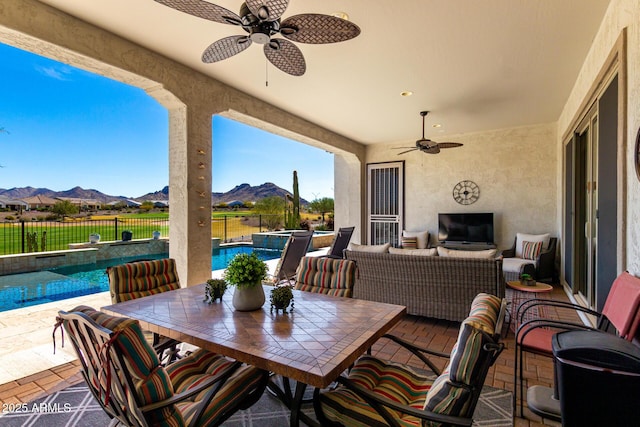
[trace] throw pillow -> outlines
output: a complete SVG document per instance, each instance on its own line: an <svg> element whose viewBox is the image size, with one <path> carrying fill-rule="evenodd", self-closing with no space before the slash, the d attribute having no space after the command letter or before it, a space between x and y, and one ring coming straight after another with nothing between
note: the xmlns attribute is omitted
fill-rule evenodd
<svg viewBox="0 0 640 427"><path fill-rule="evenodd" d="M394 254L404 255L427 256L437 256L437 252L436 248L424 249L405 249L390 247L389 249L389 253Z"/></svg>
<svg viewBox="0 0 640 427"><path fill-rule="evenodd" d="M417 249L417 237L407 237L403 236L401 239L402 244L402 248L407 249Z"/></svg>
<svg viewBox="0 0 640 427"><path fill-rule="evenodd" d="M541 251L543 242L542 241L536 242L523 241L522 246L522 259L536 260L539 255Z"/></svg>
<svg viewBox="0 0 640 427"><path fill-rule="evenodd" d="M417 238L417 249L426 249L428 245L429 241L429 231L419 231L421 232L403 230L402 237L409 237L409 238L413 237Z"/></svg>
<svg viewBox="0 0 640 427"><path fill-rule="evenodd" d="M518 233L516 235L516 251L515 256L518 258L522 258L522 242L526 241L531 242L543 242L542 249L548 248L550 236L548 233L537 235Z"/></svg>
<svg viewBox="0 0 640 427"><path fill-rule="evenodd" d="M482 250L477 251L457 250L452 250L445 248L441 246L437 246L438 255L443 257L462 258L472 258L491 259L495 258L496 253L496 249Z"/></svg>
<svg viewBox="0 0 640 427"><path fill-rule="evenodd" d="M353 251L369 252L374 253L388 253L390 247L390 243L387 243L379 245L363 245L352 243L349 245L349 249Z"/></svg>

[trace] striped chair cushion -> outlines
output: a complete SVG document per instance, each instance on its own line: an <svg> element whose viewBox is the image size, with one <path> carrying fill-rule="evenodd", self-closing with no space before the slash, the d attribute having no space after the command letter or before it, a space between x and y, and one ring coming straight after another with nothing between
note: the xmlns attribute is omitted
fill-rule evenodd
<svg viewBox="0 0 640 427"><path fill-rule="evenodd" d="M536 260L539 255L541 251L543 243L542 241L537 242L523 241L522 246L522 258L532 260Z"/></svg>
<svg viewBox="0 0 640 427"><path fill-rule="evenodd" d="M133 382L136 395L141 406L170 398L175 393L169 375L162 367L155 352L145 339L137 320L133 320L126 318L111 316L86 306L79 306L72 310L82 312L91 318L98 324L106 328L119 333L113 344L119 353L122 354ZM177 426L184 425L184 419L174 405L154 411L147 412L147 422L159 426ZM111 390L119 400L127 399L130 406L137 406L132 395L120 396L116 387ZM101 381L105 381L106 375L101 377Z"/></svg>
<svg viewBox="0 0 640 427"><path fill-rule="evenodd" d="M296 278L295 289L311 292L325 294L334 296L351 297L353 286L355 279L355 262L342 259L336 259L320 257L302 257Z"/></svg>
<svg viewBox="0 0 640 427"><path fill-rule="evenodd" d="M408 366L387 362L371 356L362 356L356 363L349 374L349 378L358 385L388 398L403 405L411 406L417 409L423 408L425 399L434 381L417 373ZM350 426L362 427L383 426L387 425L381 416L359 397L344 387L340 387L334 391L320 394L324 414L331 420ZM397 412L391 411L401 426L413 427L421 426L418 418Z"/></svg>
<svg viewBox="0 0 640 427"><path fill-rule="evenodd" d="M468 386L478 386L479 374L487 357L491 357L489 353L483 351L483 346L490 341L495 331L502 301L498 296L482 293L476 297L472 303L469 315L461 324L457 341L452 350L448 366L436 380L425 401L424 409L443 414L464 414L468 409L472 397Z"/></svg>
<svg viewBox="0 0 640 427"><path fill-rule="evenodd" d="M109 279L111 298L113 303L129 300L180 288L176 265L174 259L168 258L159 260L132 262L108 268L107 272Z"/></svg>
<svg viewBox="0 0 640 427"><path fill-rule="evenodd" d="M223 356L200 349L190 355L167 366L166 368L177 393L187 391L211 377L233 369L235 362ZM236 370L216 394L216 396L205 409L199 425L217 425L219 419L237 403L237 397L244 396L253 391L264 375L263 371L252 366L244 365ZM206 396L207 389L190 400L182 402L176 404L187 423L191 422L198 409L198 402Z"/></svg>

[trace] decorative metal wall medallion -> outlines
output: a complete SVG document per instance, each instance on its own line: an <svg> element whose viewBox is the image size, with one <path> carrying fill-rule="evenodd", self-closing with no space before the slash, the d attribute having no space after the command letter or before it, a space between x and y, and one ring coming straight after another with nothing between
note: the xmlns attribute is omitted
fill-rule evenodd
<svg viewBox="0 0 640 427"><path fill-rule="evenodd" d="M478 185L474 182L469 180L463 180L456 184L453 189L453 196L454 200L460 204L465 205L469 205L474 203L478 200L480 192Z"/></svg>

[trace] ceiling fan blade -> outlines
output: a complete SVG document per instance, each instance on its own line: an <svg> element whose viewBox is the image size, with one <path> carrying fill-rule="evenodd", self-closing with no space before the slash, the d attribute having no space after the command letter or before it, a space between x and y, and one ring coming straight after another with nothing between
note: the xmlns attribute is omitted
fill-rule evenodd
<svg viewBox="0 0 640 427"><path fill-rule="evenodd" d="M442 149L443 148L454 148L463 146L463 144L462 143L448 142L444 142L442 143L438 143L438 147Z"/></svg>
<svg viewBox="0 0 640 427"><path fill-rule="evenodd" d="M251 39L245 35L238 35L234 36L231 36L218 40L205 49L202 55L202 61L205 63L214 63L226 59L239 53L249 47L252 43Z"/></svg>
<svg viewBox="0 0 640 427"><path fill-rule="evenodd" d="M289 0L247 0L245 2L251 13L257 17L262 21L275 21L281 17L288 7Z"/></svg>
<svg viewBox="0 0 640 427"><path fill-rule="evenodd" d="M400 155L413 151L418 150L418 148L414 148L398 153L398 155Z"/></svg>
<svg viewBox="0 0 640 427"><path fill-rule="evenodd" d="M223 7L208 2L203 0L154 0L157 2L164 5L185 13L201 18L220 23L236 25L241 25L240 17L235 13Z"/></svg>
<svg viewBox="0 0 640 427"><path fill-rule="evenodd" d="M409 149L409 148L413 149L417 149L417 147L392 147L392 149Z"/></svg>
<svg viewBox="0 0 640 427"><path fill-rule="evenodd" d="M264 53L267 58L272 64L285 73L295 76L300 76L304 74L306 70L306 63L303 55L297 46L285 39L272 38L270 42L264 45Z"/></svg>
<svg viewBox="0 0 640 427"><path fill-rule="evenodd" d="M281 24L281 34L290 40L297 42L313 44L321 44L334 43L348 40L358 36L360 33L360 27L347 20L332 16L321 14L301 14L292 16L284 20Z"/></svg>

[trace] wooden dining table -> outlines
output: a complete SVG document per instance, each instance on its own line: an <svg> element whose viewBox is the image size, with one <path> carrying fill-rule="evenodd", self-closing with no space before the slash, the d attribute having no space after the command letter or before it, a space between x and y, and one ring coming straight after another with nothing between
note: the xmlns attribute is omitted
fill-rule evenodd
<svg viewBox="0 0 640 427"><path fill-rule="evenodd" d="M270 286L264 286L267 302L260 310L245 312L233 309L231 292L227 293L222 300L211 304L204 301L205 285L201 284L102 307L102 311L108 314L136 319L144 329L221 354L296 381L295 393L291 402L290 426L297 426L302 413L300 409L303 396L307 385L320 388L327 387L403 317L407 309L403 306L363 300L330 296L293 290L295 307L292 312L270 311L269 298Z"/></svg>

